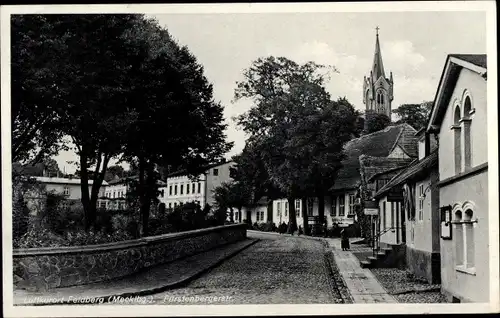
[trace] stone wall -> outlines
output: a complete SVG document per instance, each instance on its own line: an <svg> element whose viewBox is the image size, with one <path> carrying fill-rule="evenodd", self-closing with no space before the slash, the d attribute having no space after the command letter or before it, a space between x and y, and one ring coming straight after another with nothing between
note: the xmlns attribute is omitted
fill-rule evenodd
<svg viewBox="0 0 500 318"><path fill-rule="evenodd" d="M424 279L431 284L440 284L440 269L441 271L440 262L440 253L433 253L425 251L418 250L407 246L406 251L406 263L409 269L416 277Z"/></svg>
<svg viewBox="0 0 500 318"><path fill-rule="evenodd" d="M14 249L13 257L14 284L16 288L43 290L53 288L87 284L114 279L135 273L149 267L165 263L206 251L222 245L246 239L246 224L236 224L179 233L168 234L115 243L85 246L50 248Z"/></svg>

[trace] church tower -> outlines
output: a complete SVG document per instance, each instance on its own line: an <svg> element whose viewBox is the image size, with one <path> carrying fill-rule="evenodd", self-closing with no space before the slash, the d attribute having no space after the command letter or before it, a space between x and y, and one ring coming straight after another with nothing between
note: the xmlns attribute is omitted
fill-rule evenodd
<svg viewBox="0 0 500 318"><path fill-rule="evenodd" d="M371 72L369 76L365 76L363 82L363 102L366 106L366 111L372 111L384 114L391 118L391 105L393 98L393 76L391 71L389 79L385 77L385 73L383 65L378 32L379 28L377 26L376 31L376 38L374 58Z"/></svg>

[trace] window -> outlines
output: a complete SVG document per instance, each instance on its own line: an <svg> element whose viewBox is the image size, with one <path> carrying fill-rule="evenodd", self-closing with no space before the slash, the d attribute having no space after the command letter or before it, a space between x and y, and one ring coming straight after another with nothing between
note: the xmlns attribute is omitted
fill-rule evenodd
<svg viewBox="0 0 500 318"><path fill-rule="evenodd" d="M287 217L288 215L288 202L285 202L285 212L284 216Z"/></svg>
<svg viewBox="0 0 500 318"><path fill-rule="evenodd" d="M424 198L424 184L420 184L418 188L418 219L419 221L423 221L423 216Z"/></svg>
<svg viewBox="0 0 500 318"><path fill-rule="evenodd" d="M190 192L190 188L189 184L186 184L186 194L189 194Z"/></svg>
<svg viewBox="0 0 500 318"><path fill-rule="evenodd" d="M345 197L346 196L343 195L339 196L339 216L345 216Z"/></svg>
<svg viewBox="0 0 500 318"><path fill-rule="evenodd" d="M174 202L174 208L177 207L178 203L177 205L177 202Z"/></svg>
<svg viewBox="0 0 500 318"><path fill-rule="evenodd" d="M309 197L307 205L307 210L308 216L313 216L313 207L314 201L311 197L310 199Z"/></svg>
<svg viewBox="0 0 500 318"><path fill-rule="evenodd" d="M459 124L460 120L460 107L457 105L455 109L454 118L454 126L453 124L452 128L454 131L454 157L455 173L457 174L461 172L461 128Z"/></svg>
<svg viewBox="0 0 500 318"><path fill-rule="evenodd" d="M192 191L191 191L194 195L195 191L195 183L192 183L191 185Z"/></svg>
<svg viewBox="0 0 500 318"><path fill-rule="evenodd" d="M106 202L104 201L100 201L100 208L106 208Z"/></svg>
<svg viewBox="0 0 500 318"><path fill-rule="evenodd" d="M277 215L280 216L281 216L281 202L277 202Z"/></svg>
<svg viewBox="0 0 500 318"><path fill-rule="evenodd" d="M174 195L177 195L177 183L174 187Z"/></svg>
<svg viewBox="0 0 500 318"><path fill-rule="evenodd" d="M336 216L337 210L336 208L337 198L336 196L332 196L331 201L331 208L330 215L333 216L331 217Z"/></svg>
<svg viewBox="0 0 500 318"><path fill-rule="evenodd" d="M172 194L172 189L173 191L172 186L171 184L169 187L169 196L173 195Z"/></svg>
<svg viewBox="0 0 500 318"><path fill-rule="evenodd" d="M256 213L256 220L257 222L260 221L260 213L258 210Z"/></svg>
<svg viewBox="0 0 500 318"><path fill-rule="evenodd" d="M216 168L213 169L213 174L214 176L218 176L218 169Z"/></svg>
<svg viewBox="0 0 500 318"><path fill-rule="evenodd" d="M356 194L349 194L349 210L348 214L351 215L355 214L354 213L355 195Z"/></svg>
<svg viewBox="0 0 500 318"><path fill-rule="evenodd" d="M169 201L168 206L169 209L172 208L172 203L170 202Z"/></svg>
<svg viewBox="0 0 500 318"><path fill-rule="evenodd" d="M455 246L455 250L456 256L455 254L456 265L459 266L463 265L464 261L464 246L463 242L464 238L463 231L463 227L461 223L462 219L462 212L459 210L455 212L455 222L456 222L454 230L455 232L454 234L456 239Z"/></svg>
<svg viewBox="0 0 500 318"><path fill-rule="evenodd" d="M201 184L202 183L198 182L198 193L201 193Z"/></svg>
<svg viewBox="0 0 500 318"><path fill-rule="evenodd" d="M454 219L455 227L455 241L456 265L458 270L465 270L469 272L475 273L475 268L474 229L473 212L470 207L466 207L465 213L459 210L455 211L455 221Z"/></svg>
<svg viewBox="0 0 500 318"><path fill-rule="evenodd" d="M164 196L164 190L162 189L160 194L163 199Z"/></svg>
<svg viewBox="0 0 500 318"><path fill-rule="evenodd" d="M63 190L63 192L65 196L69 196L70 194L70 188L67 186L65 186Z"/></svg>
<svg viewBox="0 0 500 318"><path fill-rule="evenodd" d="M471 158L472 160L471 151L471 124L470 113L472 109L470 97L466 96L464 104L464 115L462 119L464 132L464 161L465 169L469 169L471 166Z"/></svg>
<svg viewBox="0 0 500 318"><path fill-rule="evenodd" d="M117 197L116 196L116 191L113 191L113 198Z"/></svg>
<svg viewBox="0 0 500 318"><path fill-rule="evenodd" d="M259 212L261 213L261 220L264 220L264 211Z"/></svg>
<svg viewBox="0 0 500 318"><path fill-rule="evenodd" d="M183 190L184 186L182 183L180 186L180 195L183 195Z"/></svg>
<svg viewBox="0 0 500 318"><path fill-rule="evenodd" d="M299 217L300 217L301 201L302 200L297 199L299 200L295 200L295 208L296 216Z"/></svg>

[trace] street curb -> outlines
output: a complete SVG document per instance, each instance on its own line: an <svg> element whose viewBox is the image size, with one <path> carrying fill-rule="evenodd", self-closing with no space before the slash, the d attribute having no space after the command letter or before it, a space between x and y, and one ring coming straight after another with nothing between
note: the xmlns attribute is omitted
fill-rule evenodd
<svg viewBox="0 0 500 318"><path fill-rule="evenodd" d="M96 298L103 298L105 303L110 302L110 298L128 298L141 296L145 296L158 293L163 292L167 290L178 288L186 285L192 281L198 278L202 275L220 265L225 261L235 256L239 253L253 245L261 239L247 239L251 241L240 248L232 252L226 256L222 258L216 262L196 272L188 277L182 279L166 285L160 287L149 289L140 290L135 292L130 292L118 294L114 294L103 296L96 296ZM62 305L80 305L82 304L70 302L69 300L56 303L46 302L35 303L25 304L13 304L16 306L39 306Z"/></svg>

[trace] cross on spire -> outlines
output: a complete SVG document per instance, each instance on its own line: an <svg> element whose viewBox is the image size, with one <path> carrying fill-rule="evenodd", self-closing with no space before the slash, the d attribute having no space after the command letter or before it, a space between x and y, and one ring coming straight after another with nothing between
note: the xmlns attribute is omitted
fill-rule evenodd
<svg viewBox="0 0 500 318"><path fill-rule="evenodd" d="M374 29L376 29L376 35L378 36L379 27L378 26Z"/></svg>

